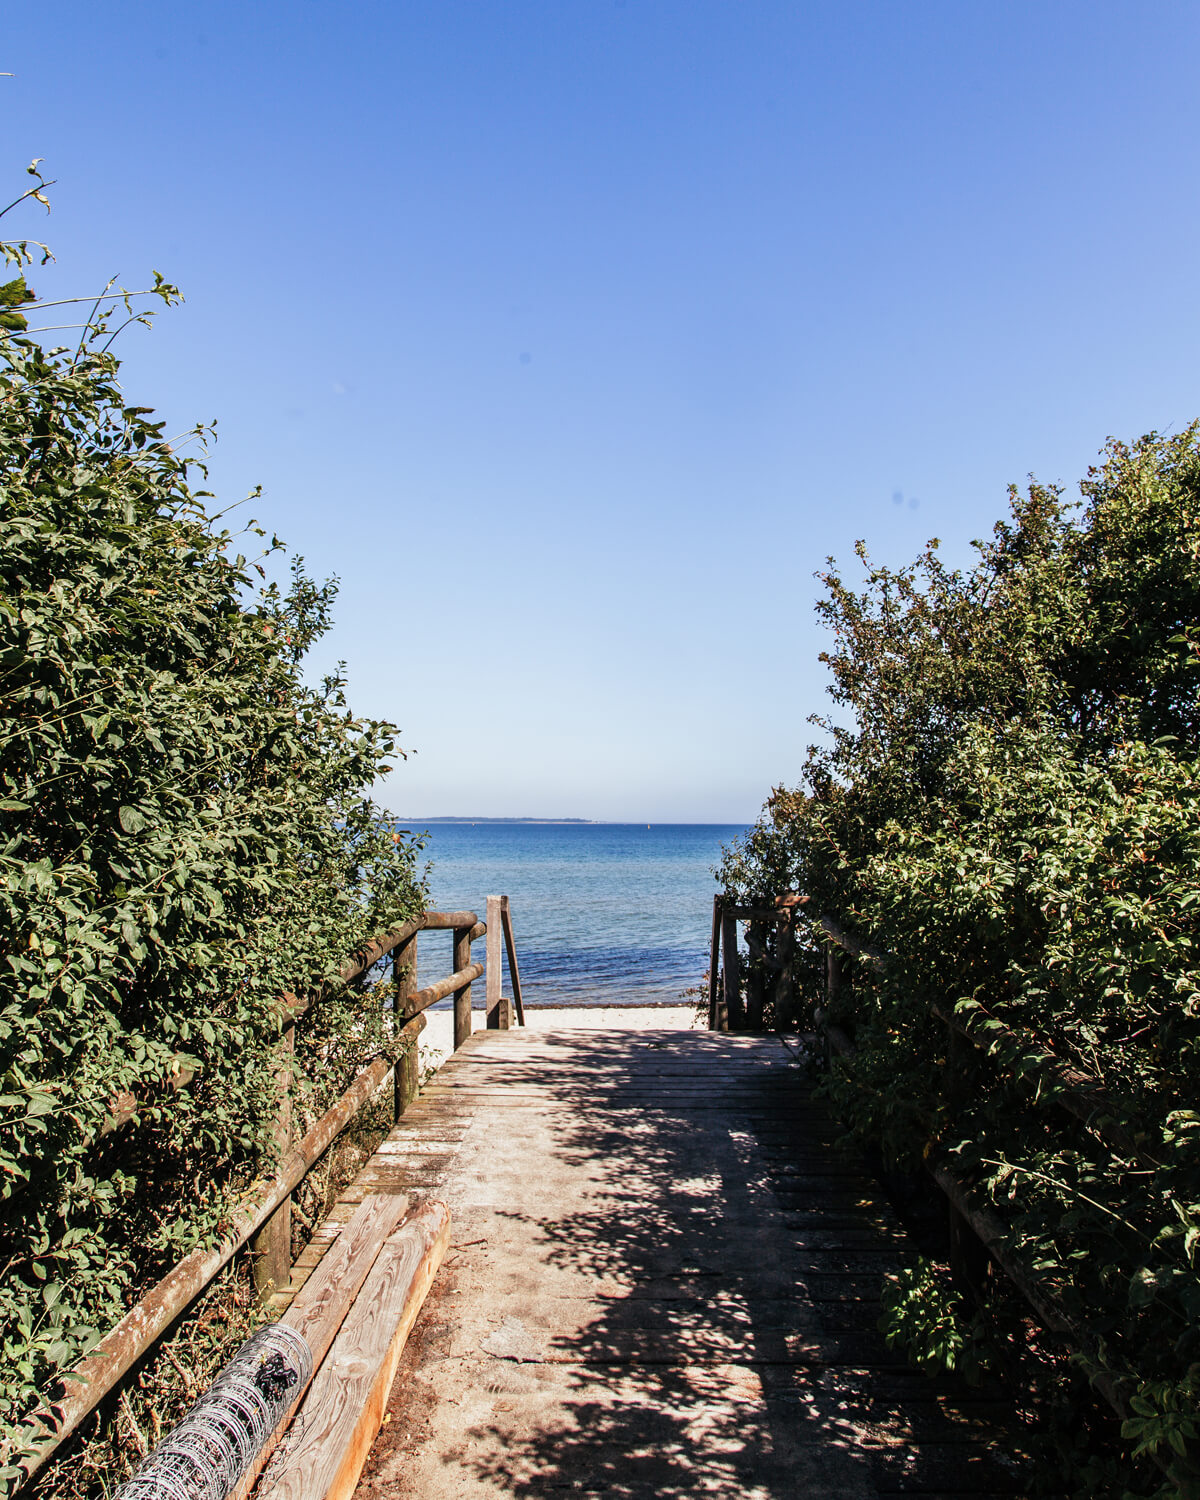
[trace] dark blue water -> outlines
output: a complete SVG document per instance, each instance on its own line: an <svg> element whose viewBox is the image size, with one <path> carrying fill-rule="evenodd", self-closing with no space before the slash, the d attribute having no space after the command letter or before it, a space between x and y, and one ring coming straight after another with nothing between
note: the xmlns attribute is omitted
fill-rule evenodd
<svg viewBox="0 0 1200 1500"><path fill-rule="evenodd" d="M524 997L532 1005L574 1005L676 1003L685 987L698 985L706 968L715 882L710 869L720 858L721 845L743 831L742 825L431 825L425 854L430 863L431 906L440 909L471 909L483 916L488 893L509 895ZM424 986L450 971L450 934L425 933L419 941L419 981ZM475 959L482 959L482 942L475 947Z"/></svg>

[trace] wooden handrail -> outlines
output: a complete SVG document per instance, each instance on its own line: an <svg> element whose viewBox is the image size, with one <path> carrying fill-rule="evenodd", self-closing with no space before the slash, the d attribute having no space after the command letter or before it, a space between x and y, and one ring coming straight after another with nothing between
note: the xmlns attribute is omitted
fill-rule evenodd
<svg viewBox="0 0 1200 1500"><path fill-rule="evenodd" d="M405 996L399 1031L359 1074L344 1094L296 1144L285 1151L274 1174L246 1191L234 1209L231 1227L216 1248L194 1251L156 1284L64 1379L64 1396L47 1411L28 1420L12 1456L21 1453L22 1483L42 1469L90 1412L104 1399L239 1250L254 1239L256 1250L287 1207L292 1192L394 1069L415 1060L417 1038L427 1023L423 1012L443 998L468 994L471 982L485 973L482 963L460 963L449 976ZM450 929L455 935L455 961L470 954L470 943L487 934L487 925L472 911L429 911L362 946L338 972L338 984L348 984L424 930ZM131 1094L114 1099L100 1135L107 1135L134 1116L139 1105ZM503 897L502 924L520 1013L524 1025L508 898ZM325 994L300 1002L289 996L281 1007L281 1025L289 1027ZM191 1081L191 1071L183 1070L169 1085L174 1092Z"/></svg>
<svg viewBox="0 0 1200 1500"><path fill-rule="evenodd" d="M1117 1107L1105 1092L1099 1080L1062 1062L1048 1051L1022 1037L978 1005L976 1010L988 1023L989 1036L981 1036L955 1011L933 1002L930 1006L931 1013L976 1047L989 1051L995 1041L1002 1040L1023 1054L1048 1076L1052 1086L1050 1100L1069 1112L1120 1154L1128 1155L1150 1170L1158 1170L1162 1164L1144 1150L1117 1117Z"/></svg>
<svg viewBox="0 0 1200 1500"><path fill-rule="evenodd" d="M409 1016L420 1014L436 1002L449 996L483 975L486 967L480 963L473 963L461 970L454 972L424 989L417 992L409 998L407 1012Z"/></svg>
<svg viewBox="0 0 1200 1500"><path fill-rule="evenodd" d="M945 1160L934 1154L927 1163L929 1175L948 1201L952 1220L967 1226L994 1262L1023 1297L1044 1327L1072 1342L1090 1364L1090 1379L1115 1413L1123 1419L1128 1416L1128 1407L1118 1383L1103 1369L1100 1346L1087 1329L1068 1317L1010 1253L1008 1227L990 1207L973 1201L969 1187L960 1180ZM954 1034L985 1050L1001 1039L1033 1061L1054 1084L1048 1099L1069 1112L1113 1148L1153 1170L1160 1165L1143 1150L1126 1127L1115 1116L1115 1106L1103 1090L1099 1080L1063 1062L976 1005L976 1011L986 1019L989 1035L981 1036L955 1009L932 1002L929 1010ZM878 973L885 971L889 956L842 928L835 918L824 914L816 924L832 944L866 963ZM848 1038L819 1008L815 1016L832 1049L851 1064L855 1048ZM1151 1455L1164 1474L1169 1471L1159 1456Z"/></svg>
<svg viewBox="0 0 1200 1500"><path fill-rule="evenodd" d="M486 933L486 924L479 921L474 912L452 912L430 911L363 946L338 972L339 985L350 983L420 930L469 928L469 941L473 942ZM109 1099L106 1116L95 1137L98 1141L128 1124L147 1101L129 1089ZM293 1024L330 992L323 992L316 997L299 998L293 995L284 995L280 1008L281 1030ZM177 1071L154 1087L169 1094L179 1092L194 1080L195 1071L183 1065L180 1058Z"/></svg>
<svg viewBox="0 0 1200 1500"><path fill-rule="evenodd" d="M1117 1106L1105 1092L1100 1080L1062 1061L1049 1051L1021 1035L977 1004L974 1010L986 1020L990 1036L982 1036L955 1010L935 1002L930 1003L931 1013L974 1046L988 1050L994 1041L1002 1039L1031 1059L1053 1083L1049 1099L1077 1118L1115 1150L1138 1160L1141 1165L1157 1170L1161 1164L1147 1154L1117 1117ZM888 962L888 956L842 928L835 918L825 915L816 920L824 935L844 951L862 959L877 972L883 972Z"/></svg>
<svg viewBox="0 0 1200 1500"><path fill-rule="evenodd" d="M753 1028L761 1025L764 996L756 982L744 1008L741 991L742 982L737 943L737 922L744 921L756 926L778 925L781 936L790 932L801 907L807 904L809 897L789 890L769 905L740 904L721 893L714 895L709 970L708 1015L709 1030L740 1029L744 1020ZM762 943L750 933L747 937L752 953L762 954Z"/></svg>
<svg viewBox="0 0 1200 1500"><path fill-rule="evenodd" d="M410 1047L427 1022L418 1015L360 1072L346 1092L283 1158L273 1175L247 1190L222 1241L214 1248L194 1251L154 1286L65 1378L66 1395L52 1407L55 1424L31 1423L26 1427L28 1454L20 1460L27 1479L37 1472L84 1419L262 1226L277 1211L363 1105L372 1098L402 1052Z"/></svg>
<svg viewBox="0 0 1200 1500"><path fill-rule="evenodd" d="M500 895L487 895L486 1008L486 1025L488 1029L509 1029L514 1001L519 1025L525 1026L524 1012L512 933L511 914L508 909L509 897ZM513 1002L503 995L502 943L507 946L510 974L514 991Z"/></svg>

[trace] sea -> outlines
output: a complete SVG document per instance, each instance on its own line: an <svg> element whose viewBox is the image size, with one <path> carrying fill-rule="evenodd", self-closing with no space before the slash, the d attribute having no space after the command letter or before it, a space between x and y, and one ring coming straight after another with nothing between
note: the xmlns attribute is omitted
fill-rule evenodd
<svg viewBox="0 0 1200 1500"><path fill-rule="evenodd" d="M744 831L744 825L670 824L433 823L404 825L428 836L425 850L432 909L471 909L484 918L487 894L508 895L524 1001L529 1006L657 1005L691 1003L684 990L700 985L707 967L716 866L724 845ZM451 971L451 933L422 932L418 945L418 980L423 988ZM482 941L473 956L482 961Z"/></svg>

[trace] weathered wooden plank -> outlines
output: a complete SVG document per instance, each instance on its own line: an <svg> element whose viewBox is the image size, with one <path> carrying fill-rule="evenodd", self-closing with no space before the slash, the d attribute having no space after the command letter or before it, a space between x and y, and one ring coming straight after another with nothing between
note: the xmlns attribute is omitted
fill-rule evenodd
<svg viewBox="0 0 1200 1500"><path fill-rule="evenodd" d="M395 998L394 1002L397 1022L406 1020L418 1012L414 1002L417 993L418 947L418 931L414 931L393 949L392 975ZM399 1119L417 1094L419 1083L419 1041L415 1038L413 1045L396 1063L393 1082L394 1102L394 1118Z"/></svg>
<svg viewBox="0 0 1200 1500"><path fill-rule="evenodd" d="M303 1405L303 1430L265 1473L259 1493L270 1500L349 1500L372 1442L378 1432L400 1354L449 1243L450 1215L446 1204L433 1200L425 1204L385 1242Z"/></svg>
<svg viewBox="0 0 1200 1500"><path fill-rule="evenodd" d="M744 1033L589 1033L582 1029L551 1034L479 1032L423 1095L393 1139L455 1123L472 1127L468 1156L445 1163L445 1195L462 1208L460 1239L436 1313L406 1358L414 1383L397 1382L392 1417L365 1476L374 1493L451 1494L467 1499L587 1489L632 1497L691 1492L698 1474L715 1493L905 1493L1007 1492L1011 1482L987 1456L997 1411L978 1405L979 1422L947 1418L937 1383L910 1372L874 1329L881 1276L897 1266L903 1238L878 1190L871 1189L780 1041ZM588 1423L577 1424L580 1391L587 1391ZM463 1445L464 1407L473 1437Z"/></svg>
<svg viewBox="0 0 1200 1500"><path fill-rule="evenodd" d="M408 1209L409 1200L402 1196L372 1196L365 1199L328 1254L306 1280L279 1321L291 1327L305 1339L312 1351L314 1371L319 1370L350 1308L368 1276L383 1245ZM294 1400L230 1499L245 1500L290 1425L306 1393L307 1387L296 1391Z"/></svg>

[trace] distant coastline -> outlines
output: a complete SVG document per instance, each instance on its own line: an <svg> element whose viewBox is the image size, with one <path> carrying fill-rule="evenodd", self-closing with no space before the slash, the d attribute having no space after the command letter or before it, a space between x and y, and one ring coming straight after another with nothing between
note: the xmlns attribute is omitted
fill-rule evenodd
<svg viewBox="0 0 1200 1500"><path fill-rule="evenodd" d="M396 820L402 823L423 826L438 824L475 825L594 825L596 820L577 818L488 817L437 816L422 818L403 818Z"/></svg>

